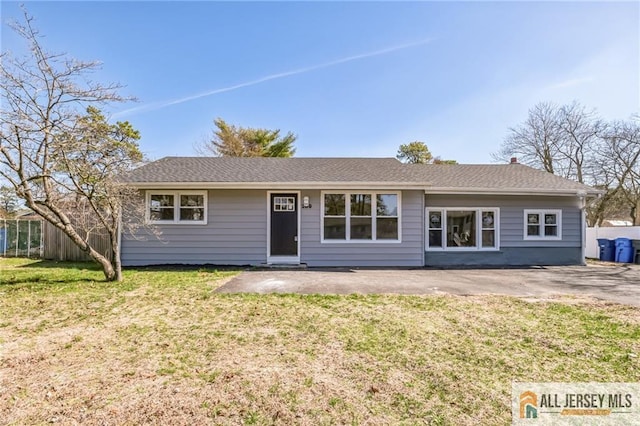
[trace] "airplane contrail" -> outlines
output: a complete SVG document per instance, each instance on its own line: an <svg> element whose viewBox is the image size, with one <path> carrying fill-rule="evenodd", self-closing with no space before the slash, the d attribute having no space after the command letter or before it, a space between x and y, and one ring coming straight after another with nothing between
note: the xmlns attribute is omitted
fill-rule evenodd
<svg viewBox="0 0 640 426"><path fill-rule="evenodd" d="M344 63L366 58L382 55L400 50L427 44L434 40L430 38L416 42L398 45L374 51L350 56L323 63L297 69L280 73L273 74L253 80L222 88L215 89L176 99L157 102L139 106L124 110L113 114L113 118L133 113L156 110L170 106L221 93L227 92L273 80L329 67Z"/></svg>

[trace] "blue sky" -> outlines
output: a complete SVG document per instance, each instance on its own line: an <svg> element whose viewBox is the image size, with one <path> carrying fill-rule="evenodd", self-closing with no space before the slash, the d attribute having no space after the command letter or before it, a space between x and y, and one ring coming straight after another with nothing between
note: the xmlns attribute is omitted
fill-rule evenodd
<svg viewBox="0 0 640 426"><path fill-rule="evenodd" d="M26 2L27 9L34 16L49 51L64 51L79 59L103 61L103 68L94 78L126 85L122 93L137 97L139 101L108 110L114 119L129 121L142 133L141 148L152 160L168 155L194 155L193 146L210 136L215 116L233 124L291 131L298 135L296 156L359 156L392 157L400 144L416 140L425 141L435 155L465 163L488 163L510 128L526 118L528 109L541 100L567 104L575 100L598 110L605 119L624 119L640 111L640 7L638 2L410 2ZM20 17L19 3L1 1L3 51L23 52L25 45L7 28L6 20Z"/></svg>

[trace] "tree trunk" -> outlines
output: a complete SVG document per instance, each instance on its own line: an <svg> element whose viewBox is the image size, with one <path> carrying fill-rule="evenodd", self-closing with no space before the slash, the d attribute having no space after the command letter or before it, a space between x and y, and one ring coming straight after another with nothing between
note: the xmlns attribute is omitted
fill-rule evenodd
<svg viewBox="0 0 640 426"><path fill-rule="evenodd" d="M118 226L115 235L111 234L111 245L113 258L112 263L115 275L113 281L117 281L119 282L123 281L122 268L120 248L120 239L122 238L120 226Z"/></svg>
<svg viewBox="0 0 640 426"><path fill-rule="evenodd" d="M631 214L632 218L632 222L634 226L640 226L640 199L638 200L637 200L635 205L632 209Z"/></svg>
<svg viewBox="0 0 640 426"><path fill-rule="evenodd" d="M68 217L55 206L47 206L53 213L44 209L31 198L29 193L26 200L27 206L53 225L63 231L72 241L75 244L93 260L101 266L104 274L107 281L112 281L116 280L118 275L111 262L108 258L97 251L76 232Z"/></svg>

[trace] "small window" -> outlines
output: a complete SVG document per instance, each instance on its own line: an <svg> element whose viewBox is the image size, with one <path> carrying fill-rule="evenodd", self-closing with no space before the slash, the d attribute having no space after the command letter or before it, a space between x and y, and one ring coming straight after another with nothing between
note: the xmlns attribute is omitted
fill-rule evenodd
<svg viewBox="0 0 640 426"><path fill-rule="evenodd" d="M147 198L147 219L150 223L161 224L206 224L206 192L149 192Z"/></svg>
<svg viewBox="0 0 640 426"><path fill-rule="evenodd" d="M150 197L149 207L150 205L149 214L149 219L156 222L169 221L174 221L174 213L175 207L173 194L152 194Z"/></svg>
<svg viewBox="0 0 640 426"><path fill-rule="evenodd" d="M442 211L432 210L428 212L428 241L429 247L442 247Z"/></svg>
<svg viewBox="0 0 640 426"><path fill-rule="evenodd" d="M561 210L525 210L524 215L525 220L524 239L547 239L552 240L557 239L561 239Z"/></svg>
<svg viewBox="0 0 640 426"><path fill-rule="evenodd" d="M180 221L204 221L204 195L200 194L191 194L187 195L180 195Z"/></svg>
<svg viewBox="0 0 640 426"><path fill-rule="evenodd" d="M291 212L295 211L295 197L273 197L273 211L287 211Z"/></svg>
<svg viewBox="0 0 640 426"><path fill-rule="evenodd" d="M482 211L482 230L481 239L483 248L496 248L495 224L496 220L494 211Z"/></svg>

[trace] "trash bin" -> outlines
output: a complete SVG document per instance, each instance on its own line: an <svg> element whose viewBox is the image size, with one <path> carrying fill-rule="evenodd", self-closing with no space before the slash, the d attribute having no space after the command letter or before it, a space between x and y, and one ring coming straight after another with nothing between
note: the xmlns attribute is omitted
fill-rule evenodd
<svg viewBox="0 0 640 426"><path fill-rule="evenodd" d="M615 251L615 262L624 263L631 263L635 260L633 259L635 252L630 238L617 238L615 241L616 250Z"/></svg>
<svg viewBox="0 0 640 426"><path fill-rule="evenodd" d="M597 239L599 248L599 260L612 262L615 261L616 248L614 240L606 239Z"/></svg>
<svg viewBox="0 0 640 426"><path fill-rule="evenodd" d="M637 240L635 239L631 241L634 248L634 254L633 258L634 263L639 264L640 264L640 240Z"/></svg>

